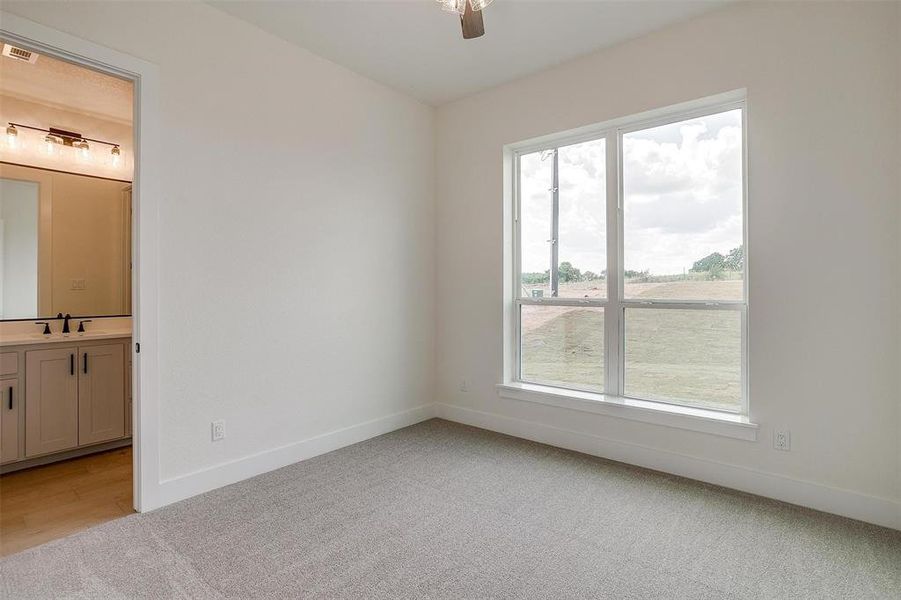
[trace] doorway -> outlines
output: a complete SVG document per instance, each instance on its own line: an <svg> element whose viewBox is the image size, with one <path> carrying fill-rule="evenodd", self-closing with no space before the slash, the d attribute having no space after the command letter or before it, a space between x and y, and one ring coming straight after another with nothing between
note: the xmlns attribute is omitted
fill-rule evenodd
<svg viewBox="0 0 901 600"><path fill-rule="evenodd" d="M5 15L0 40L4 48L0 111L6 132L0 150L0 182L4 187L3 202L11 219L4 219L4 232L37 223L33 235L2 236L7 243L0 279L8 279L11 301L0 305L0 348L5 406L0 418L0 504L0 554L9 554L132 512L149 508L140 482L151 470L141 468L141 367L138 360L140 321L154 325L149 338L155 341L155 319L140 319L139 300L147 286L140 263L140 183L137 116L139 76L98 62L104 51L67 36ZM69 45L78 55L59 49Z"/></svg>

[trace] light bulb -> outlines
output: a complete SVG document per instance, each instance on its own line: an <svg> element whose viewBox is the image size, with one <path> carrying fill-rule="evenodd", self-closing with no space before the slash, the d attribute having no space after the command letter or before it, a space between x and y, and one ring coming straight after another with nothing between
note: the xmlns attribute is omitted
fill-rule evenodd
<svg viewBox="0 0 901 600"><path fill-rule="evenodd" d="M121 163L121 154L120 150L118 146L114 146L110 152L111 156L110 157L110 162L111 166L115 167L119 167Z"/></svg>
<svg viewBox="0 0 901 600"><path fill-rule="evenodd" d="M18 131L14 125L10 124L6 129L6 136L7 144L9 148L14 149L18 147Z"/></svg>

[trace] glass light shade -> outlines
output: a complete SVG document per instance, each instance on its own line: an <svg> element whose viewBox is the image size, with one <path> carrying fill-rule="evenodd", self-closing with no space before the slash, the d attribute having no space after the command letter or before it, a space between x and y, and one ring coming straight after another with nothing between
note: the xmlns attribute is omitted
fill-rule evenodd
<svg viewBox="0 0 901 600"><path fill-rule="evenodd" d="M8 148L14 149L19 146L18 131L15 126L9 125L6 129L6 138Z"/></svg>
<svg viewBox="0 0 901 600"><path fill-rule="evenodd" d="M113 167L119 167L122 163L121 152L118 146L114 146L110 152L110 157L109 164Z"/></svg>
<svg viewBox="0 0 901 600"><path fill-rule="evenodd" d="M466 5L468 2L471 6L473 11L480 11L490 4L494 0L437 0L441 5L443 10L450 12L454 12L463 15L465 11Z"/></svg>
<svg viewBox="0 0 901 600"><path fill-rule="evenodd" d="M58 153L58 147L61 142L59 138L55 136L51 135L46 135L44 139L42 146L42 151L45 155L50 156L56 156Z"/></svg>
<svg viewBox="0 0 901 600"><path fill-rule="evenodd" d="M467 0L436 0L441 4L442 10L449 12L454 12L462 15L464 13Z"/></svg>
<svg viewBox="0 0 901 600"><path fill-rule="evenodd" d="M73 145L76 150L78 158L82 161L86 161L90 160L91 156L90 151L90 147L86 141L81 141L73 144Z"/></svg>

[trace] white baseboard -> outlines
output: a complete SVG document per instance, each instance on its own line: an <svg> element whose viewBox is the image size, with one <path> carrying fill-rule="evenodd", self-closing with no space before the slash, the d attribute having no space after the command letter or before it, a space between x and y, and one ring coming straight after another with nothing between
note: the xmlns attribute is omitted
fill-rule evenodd
<svg viewBox="0 0 901 600"><path fill-rule="evenodd" d="M787 477L739 466L573 431L533 422L448 404L438 403L436 407L436 417L538 442L710 483L895 529L901 529L901 502Z"/></svg>
<svg viewBox="0 0 901 600"><path fill-rule="evenodd" d="M435 404L428 404L330 432L242 458L162 481L153 495L153 505L148 510L157 508L301 461L405 427L433 418L435 414Z"/></svg>

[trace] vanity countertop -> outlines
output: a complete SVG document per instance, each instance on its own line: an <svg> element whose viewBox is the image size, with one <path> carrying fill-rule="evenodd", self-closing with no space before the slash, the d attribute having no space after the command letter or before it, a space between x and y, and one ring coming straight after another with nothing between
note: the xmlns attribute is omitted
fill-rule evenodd
<svg viewBox="0 0 901 600"><path fill-rule="evenodd" d="M124 338L131 337L132 333L130 330L97 330L93 331L87 331L83 334L73 333L65 336L60 333L56 333L46 336L39 333L11 333L0 336L0 347L16 346L32 344L40 344L61 343L76 344L80 341L98 340L103 339Z"/></svg>

